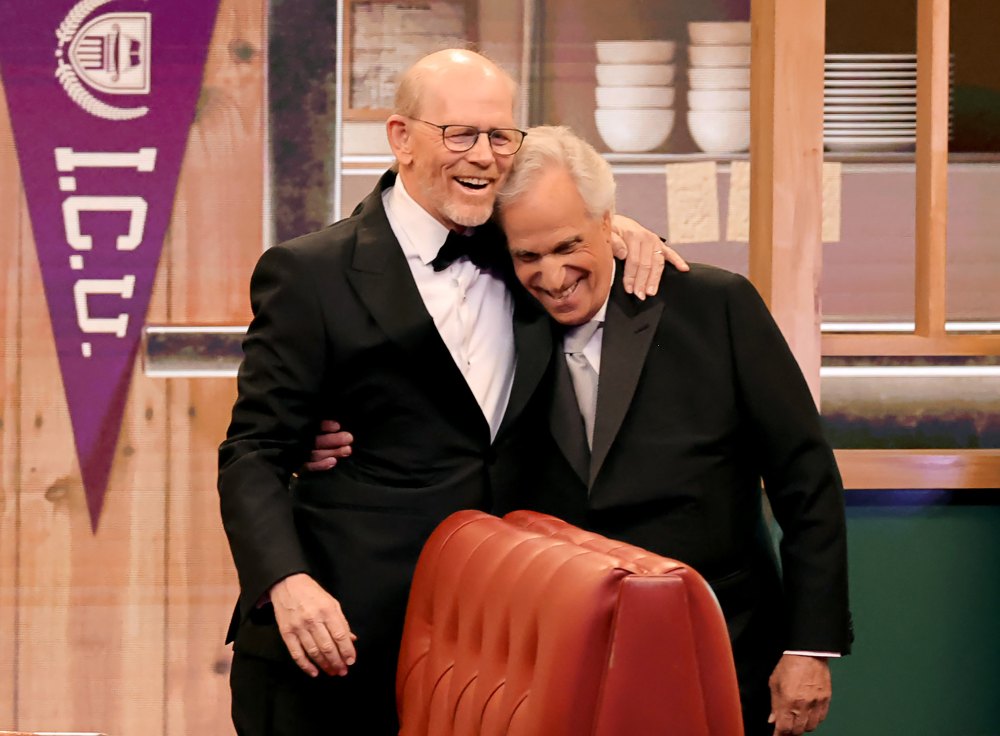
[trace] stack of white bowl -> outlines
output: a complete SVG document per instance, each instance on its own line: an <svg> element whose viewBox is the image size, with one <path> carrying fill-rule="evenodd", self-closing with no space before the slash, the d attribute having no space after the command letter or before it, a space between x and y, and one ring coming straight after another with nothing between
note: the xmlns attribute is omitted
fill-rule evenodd
<svg viewBox="0 0 1000 736"><path fill-rule="evenodd" d="M675 114L673 108L675 66L673 60L677 43L669 40L651 40L631 41L605 40L596 42L597 59L596 74L597 79L595 119L598 131L611 152L648 152L663 145L673 128Z"/></svg>
<svg viewBox="0 0 1000 736"><path fill-rule="evenodd" d="M917 60L915 54L894 54L866 53L862 54L826 54L825 59L824 88L824 145L828 150L837 152L913 151L916 141L916 78Z"/></svg>
<svg viewBox="0 0 1000 736"><path fill-rule="evenodd" d="M737 153L748 150L750 142L750 22L692 22L687 24L690 40L688 77L689 81L687 121L690 134L696 145L704 152L715 154Z"/></svg>

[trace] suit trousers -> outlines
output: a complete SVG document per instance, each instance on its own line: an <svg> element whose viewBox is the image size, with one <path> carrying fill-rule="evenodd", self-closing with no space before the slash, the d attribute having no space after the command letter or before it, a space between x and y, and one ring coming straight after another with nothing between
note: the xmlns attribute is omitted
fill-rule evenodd
<svg viewBox="0 0 1000 736"><path fill-rule="evenodd" d="M770 692L767 681L775 665L764 659L737 660L737 671L745 736L772 736L775 727L767 722L770 712Z"/></svg>
<svg viewBox="0 0 1000 736"><path fill-rule="evenodd" d="M237 635L230 679L233 720L238 736L396 736L399 729L394 695L398 650L398 637L388 646L358 647L358 660L345 676L329 676L321 671L317 677L310 677L295 664L281 639L272 615L253 615L242 624Z"/></svg>
<svg viewBox="0 0 1000 736"><path fill-rule="evenodd" d="M767 722L771 707L770 692L768 681L781 656L781 635L776 613L765 605L759 604L727 615L727 623L731 633L734 657L739 688L745 736L772 736L775 727Z"/></svg>

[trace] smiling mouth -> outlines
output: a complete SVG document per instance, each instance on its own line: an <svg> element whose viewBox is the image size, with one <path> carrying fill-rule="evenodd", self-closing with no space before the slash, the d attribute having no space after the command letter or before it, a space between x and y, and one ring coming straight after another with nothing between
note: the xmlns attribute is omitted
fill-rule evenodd
<svg viewBox="0 0 1000 736"><path fill-rule="evenodd" d="M480 191L486 188L491 183L490 179L471 177L455 177L454 180L465 189L472 191Z"/></svg>
<svg viewBox="0 0 1000 736"><path fill-rule="evenodd" d="M553 301L558 302L562 302L568 299L576 290L581 280L576 281L568 287L558 291L544 290L544 293Z"/></svg>

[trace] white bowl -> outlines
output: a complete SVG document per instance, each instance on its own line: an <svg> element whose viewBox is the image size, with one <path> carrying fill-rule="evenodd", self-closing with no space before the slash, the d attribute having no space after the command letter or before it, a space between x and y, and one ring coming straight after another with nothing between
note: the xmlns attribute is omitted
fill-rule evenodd
<svg viewBox="0 0 1000 736"><path fill-rule="evenodd" d="M632 87L628 86L608 87L597 86L595 90L595 94L597 106L604 109L627 108L671 108L674 102L675 89L671 86Z"/></svg>
<svg viewBox="0 0 1000 736"><path fill-rule="evenodd" d="M688 29L689 36L692 44L703 45L745 45L751 42L750 22L688 22Z"/></svg>
<svg viewBox="0 0 1000 736"><path fill-rule="evenodd" d="M603 140L612 151L621 152L646 152L661 146L666 140L673 128L676 113L670 109L647 109L595 109L595 118L598 130Z"/></svg>
<svg viewBox="0 0 1000 736"><path fill-rule="evenodd" d="M689 59L691 66L710 66L717 67L748 66L750 62L750 45L690 45L688 49Z"/></svg>
<svg viewBox="0 0 1000 736"><path fill-rule="evenodd" d="M676 48L676 42L664 40L618 41L605 40L595 42L598 63L656 64L669 62L673 60Z"/></svg>
<svg viewBox="0 0 1000 736"><path fill-rule="evenodd" d="M672 64L597 64L595 68L598 85L607 87L622 86L663 86L670 85L673 81L676 67Z"/></svg>
<svg viewBox="0 0 1000 736"><path fill-rule="evenodd" d="M691 110L687 116L689 133L696 144L703 152L716 154L741 152L748 149L750 142L750 120L748 111L701 111Z"/></svg>
<svg viewBox="0 0 1000 736"><path fill-rule="evenodd" d="M746 67L690 67L688 73L690 88L694 90L716 90L749 89L750 83L750 69Z"/></svg>
<svg viewBox="0 0 1000 736"><path fill-rule="evenodd" d="M687 96L688 105L691 110L718 110L722 111L731 110L749 110L750 102L750 90L745 90L690 89Z"/></svg>

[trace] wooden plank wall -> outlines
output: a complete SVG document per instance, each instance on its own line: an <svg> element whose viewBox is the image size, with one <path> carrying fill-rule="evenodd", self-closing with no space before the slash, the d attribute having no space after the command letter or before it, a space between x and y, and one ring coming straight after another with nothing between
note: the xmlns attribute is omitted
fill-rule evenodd
<svg viewBox="0 0 1000 736"><path fill-rule="evenodd" d="M16 349L20 331L19 287L21 275L21 248L16 245L21 239L22 219L25 213L4 92L0 86L0 206L4 214L0 218L0 335L3 347L0 405L0 724L11 720L16 696L17 651L13 638L17 623L17 604L19 597L17 570L18 495L16 491L16 480L19 466L20 426L16 419L18 391L17 386L19 363Z"/></svg>
<svg viewBox="0 0 1000 736"><path fill-rule="evenodd" d="M170 280L170 322L180 324L245 324L249 321L248 288L250 273L264 242L263 221L266 102L266 3L259 0L223 0L209 55L198 118L191 134L164 263ZM219 518L216 484L216 451L226 429L235 393L234 379L170 379L169 384L170 498L166 507L167 543L167 735L230 734L228 682L230 651L222 642L235 599L235 574Z"/></svg>
<svg viewBox="0 0 1000 736"><path fill-rule="evenodd" d="M3 346L0 445L0 729L101 731L110 734L228 734L228 651L222 640L236 592L235 577L219 519L215 479L215 455L236 390L232 379L148 379L137 365L99 529L92 535L4 98L0 89L0 305ZM248 319L246 292L250 271L261 250L265 131L265 1L222 0L205 74L205 82L181 174L174 216L168 233L148 317L150 323L197 324L245 324Z"/></svg>

